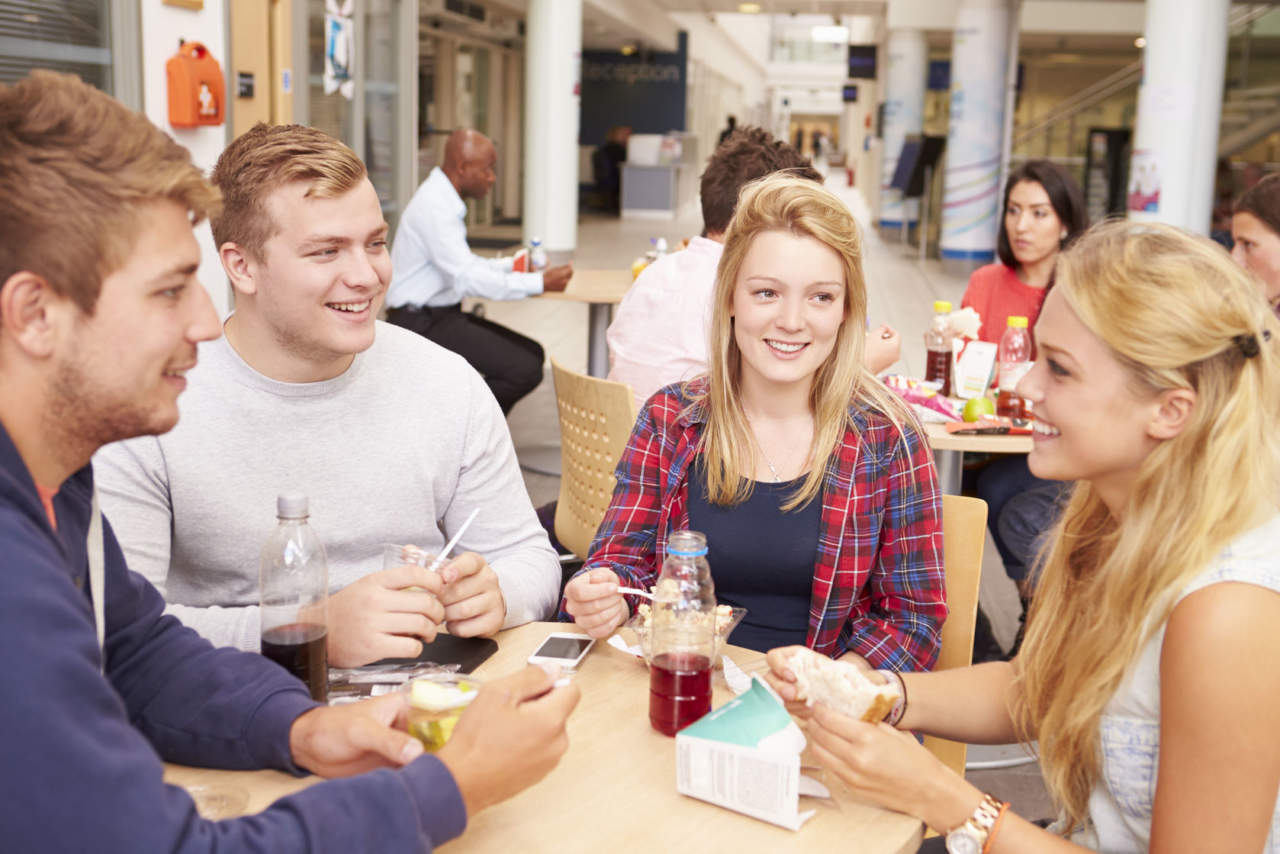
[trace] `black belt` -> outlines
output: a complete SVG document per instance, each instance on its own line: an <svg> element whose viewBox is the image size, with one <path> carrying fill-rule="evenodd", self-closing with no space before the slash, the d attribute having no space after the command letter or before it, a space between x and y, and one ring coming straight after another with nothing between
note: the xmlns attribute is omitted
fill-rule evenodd
<svg viewBox="0 0 1280 854"><path fill-rule="evenodd" d="M407 305L388 307L388 313L402 313L419 314L430 316L433 314L456 313L462 311L461 303L451 305L439 306L415 305Z"/></svg>

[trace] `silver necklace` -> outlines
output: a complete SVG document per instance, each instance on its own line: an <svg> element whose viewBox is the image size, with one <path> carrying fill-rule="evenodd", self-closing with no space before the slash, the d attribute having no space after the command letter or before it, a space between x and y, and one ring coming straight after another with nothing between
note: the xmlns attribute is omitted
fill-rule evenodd
<svg viewBox="0 0 1280 854"><path fill-rule="evenodd" d="M777 470L767 454L764 450L762 445L759 440L755 435L753 430L753 438L762 457L765 461L774 479L775 484L783 482Z"/></svg>

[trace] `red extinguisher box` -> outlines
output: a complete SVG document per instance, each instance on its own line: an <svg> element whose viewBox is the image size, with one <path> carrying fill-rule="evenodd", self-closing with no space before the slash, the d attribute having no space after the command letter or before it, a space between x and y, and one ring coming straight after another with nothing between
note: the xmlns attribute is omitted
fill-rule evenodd
<svg viewBox="0 0 1280 854"><path fill-rule="evenodd" d="M169 121L174 128L185 128L222 124L225 117L225 85L222 69L204 45L189 40L165 63L168 89Z"/></svg>

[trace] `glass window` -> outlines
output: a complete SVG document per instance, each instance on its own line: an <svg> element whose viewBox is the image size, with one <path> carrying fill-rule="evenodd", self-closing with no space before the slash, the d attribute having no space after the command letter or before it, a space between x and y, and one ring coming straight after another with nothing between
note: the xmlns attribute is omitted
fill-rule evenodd
<svg viewBox="0 0 1280 854"><path fill-rule="evenodd" d="M15 83L34 69L47 69L74 73L93 86L114 94L111 43L111 0L62 0L57 4L34 0L0 0L0 82Z"/></svg>

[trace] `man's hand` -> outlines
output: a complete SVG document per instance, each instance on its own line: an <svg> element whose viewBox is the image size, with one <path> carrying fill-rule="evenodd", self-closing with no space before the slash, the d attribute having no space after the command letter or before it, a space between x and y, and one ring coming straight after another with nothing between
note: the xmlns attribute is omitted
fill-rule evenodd
<svg viewBox="0 0 1280 854"><path fill-rule="evenodd" d="M550 267L543 271L543 292L559 292L564 291L572 275L572 264L567 264L562 266Z"/></svg>
<svg viewBox="0 0 1280 854"><path fill-rule="evenodd" d="M496 573L483 557L474 552L465 552L444 565L439 571L443 586L439 599L444 606L443 617L450 635L492 637L502 628L506 615L506 606Z"/></svg>
<svg viewBox="0 0 1280 854"><path fill-rule="evenodd" d="M373 699L331 707L317 707L299 716L290 728L289 743L294 762L304 769L324 777L345 777L384 767L398 767L418 757L423 751L422 743L405 732L409 707L407 693L397 692Z"/></svg>
<svg viewBox="0 0 1280 854"><path fill-rule="evenodd" d="M441 577L421 566L405 565L366 575L329 598L329 664L338 667L360 666L387 657L415 657L421 653L423 642L431 643L447 613L439 597L443 584Z"/></svg>
<svg viewBox="0 0 1280 854"><path fill-rule="evenodd" d="M619 582L617 575L609 569L598 567L575 576L566 586L564 593L566 611L574 618L574 622L585 630L589 636L597 639L606 637L629 617L629 608L618 590Z"/></svg>
<svg viewBox="0 0 1280 854"><path fill-rule="evenodd" d="M451 772L462 795L469 817L490 806L513 796L541 779L555 767L568 746L565 723L581 697L574 685L552 690L554 677L540 667L531 667L485 685L460 718L448 742L436 754Z"/></svg>
<svg viewBox="0 0 1280 854"><path fill-rule="evenodd" d="M878 376L898 360L900 356L901 338L897 331L886 325L882 325L867 331L864 357L867 368L874 374Z"/></svg>

